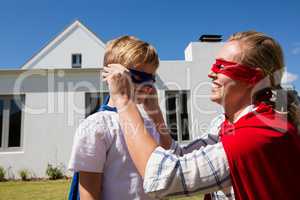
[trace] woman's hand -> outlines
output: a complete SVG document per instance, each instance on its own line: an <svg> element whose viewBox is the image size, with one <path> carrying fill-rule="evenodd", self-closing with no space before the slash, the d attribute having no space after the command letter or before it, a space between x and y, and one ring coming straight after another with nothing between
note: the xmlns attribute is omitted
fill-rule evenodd
<svg viewBox="0 0 300 200"><path fill-rule="evenodd" d="M158 100L157 89L153 86L148 90L150 90L147 94L147 99L146 97L143 103L143 106L145 110L151 119L152 118L157 115L156 114L160 113L159 101Z"/></svg>
<svg viewBox="0 0 300 200"><path fill-rule="evenodd" d="M144 109L155 125L156 129L160 134L160 146L161 146L166 149L169 149L171 145L172 141L169 131L164 121L164 120L159 104L158 96L156 87L152 87L150 92L147 94L147 98L145 100L143 104Z"/></svg>
<svg viewBox="0 0 300 200"><path fill-rule="evenodd" d="M102 72L102 76L105 82L106 81L107 81L110 93L110 95L115 104L119 105L117 106L122 106L126 105L128 101L132 98L134 90L133 83L132 85L131 79L128 73L130 71L122 65L120 64L109 64L108 67L104 66L104 71Z"/></svg>

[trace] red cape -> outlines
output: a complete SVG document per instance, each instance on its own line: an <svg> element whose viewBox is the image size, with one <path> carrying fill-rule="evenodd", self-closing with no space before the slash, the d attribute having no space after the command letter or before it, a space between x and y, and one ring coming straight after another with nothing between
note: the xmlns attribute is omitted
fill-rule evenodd
<svg viewBox="0 0 300 200"><path fill-rule="evenodd" d="M284 118L284 115L276 113L271 107L265 104L260 104L256 111L249 113L232 125L225 121L222 125L220 136L228 159L231 175L231 179L235 194L235 199L240 200L300 200L300 137L295 127Z"/></svg>

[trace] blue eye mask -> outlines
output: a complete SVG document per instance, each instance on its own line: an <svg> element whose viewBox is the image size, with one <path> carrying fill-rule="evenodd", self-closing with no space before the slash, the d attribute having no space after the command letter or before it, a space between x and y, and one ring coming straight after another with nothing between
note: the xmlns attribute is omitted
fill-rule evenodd
<svg viewBox="0 0 300 200"><path fill-rule="evenodd" d="M129 69L129 71L131 78L134 83L139 84L147 82L155 82L155 75L148 73L135 70L131 69Z"/></svg>

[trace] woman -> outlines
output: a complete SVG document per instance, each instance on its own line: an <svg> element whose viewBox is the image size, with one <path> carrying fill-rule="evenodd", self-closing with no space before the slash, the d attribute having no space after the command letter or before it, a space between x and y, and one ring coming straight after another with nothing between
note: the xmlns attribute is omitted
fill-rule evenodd
<svg viewBox="0 0 300 200"><path fill-rule="evenodd" d="M107 70L105 77L108 82L119 110L120 120L125 133L125 139L131 156L139 172L144 178L144 190L156 197L183 193L188 194L194 192L211 193L208 197L216 199L299 199L300 191L297 182L300 178L300 163L299 108L295 99L287 93L288 103L284 111L285 106L280 104L279 94L282 94L280 81L284 67L283 56L280 45L272 38L261 33L253 31L237 33L231 36L220 51L209 75L212 80L211 100L221 105L224 109L224 117L217 126L215 137L207 144L206 140L201 139L186 148L169 151L162 148L148 135L136 106L132 101L129 94L122 88L117 85L120 80L128 80L126 71L121 65L115 65ZM137 126L127 126L133 123ZM171 146L176 146L173 141Z"/></svg>

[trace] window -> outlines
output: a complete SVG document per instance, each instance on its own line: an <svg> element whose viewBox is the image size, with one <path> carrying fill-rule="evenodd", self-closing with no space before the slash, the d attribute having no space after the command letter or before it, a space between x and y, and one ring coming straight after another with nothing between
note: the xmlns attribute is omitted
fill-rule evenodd
<svg viewBox="0 0 300 200"><path fill-rule="evenodd" d="M110 92L99 92L97 93L86 93L85 98L86 116L86 117L97 112L100 107L100 106L104 101L107 95L108 97L109 93Z"/></svg>
<svg viewBox="0 0 300 200"><path fill-rule="evenodd" d="M25 96L23 95L17 95L13 96L0 96L0 148L1 150L5 150L14 148L18 148L22 146L22 110L25 100Z"/></svg>
<svg viewBox="0 0 300 200"><path fill-rule="evenodd" d="M182 91L167 91L165 92L166 102L166 119L168 127L169 128L171 133L171 137L175 140L179 141L179 142L187 140L190 140L189 129L189 117L188 112L189 92L184 90Z"/></svg>
<svg viewBox="0 0 300 200"><path fill-rule="evenodd" d="M18 104L15 100L10 100L10 113L9 128L9 132L8 147L20 147L21 143L21 114L22 112Z"/></svg>
<svg viewBox="0 0 300 200"><path fill-rule="evenodd" d="M80 54L72 54L72 68L81 68L82 62L82 55Z"/></svg>

